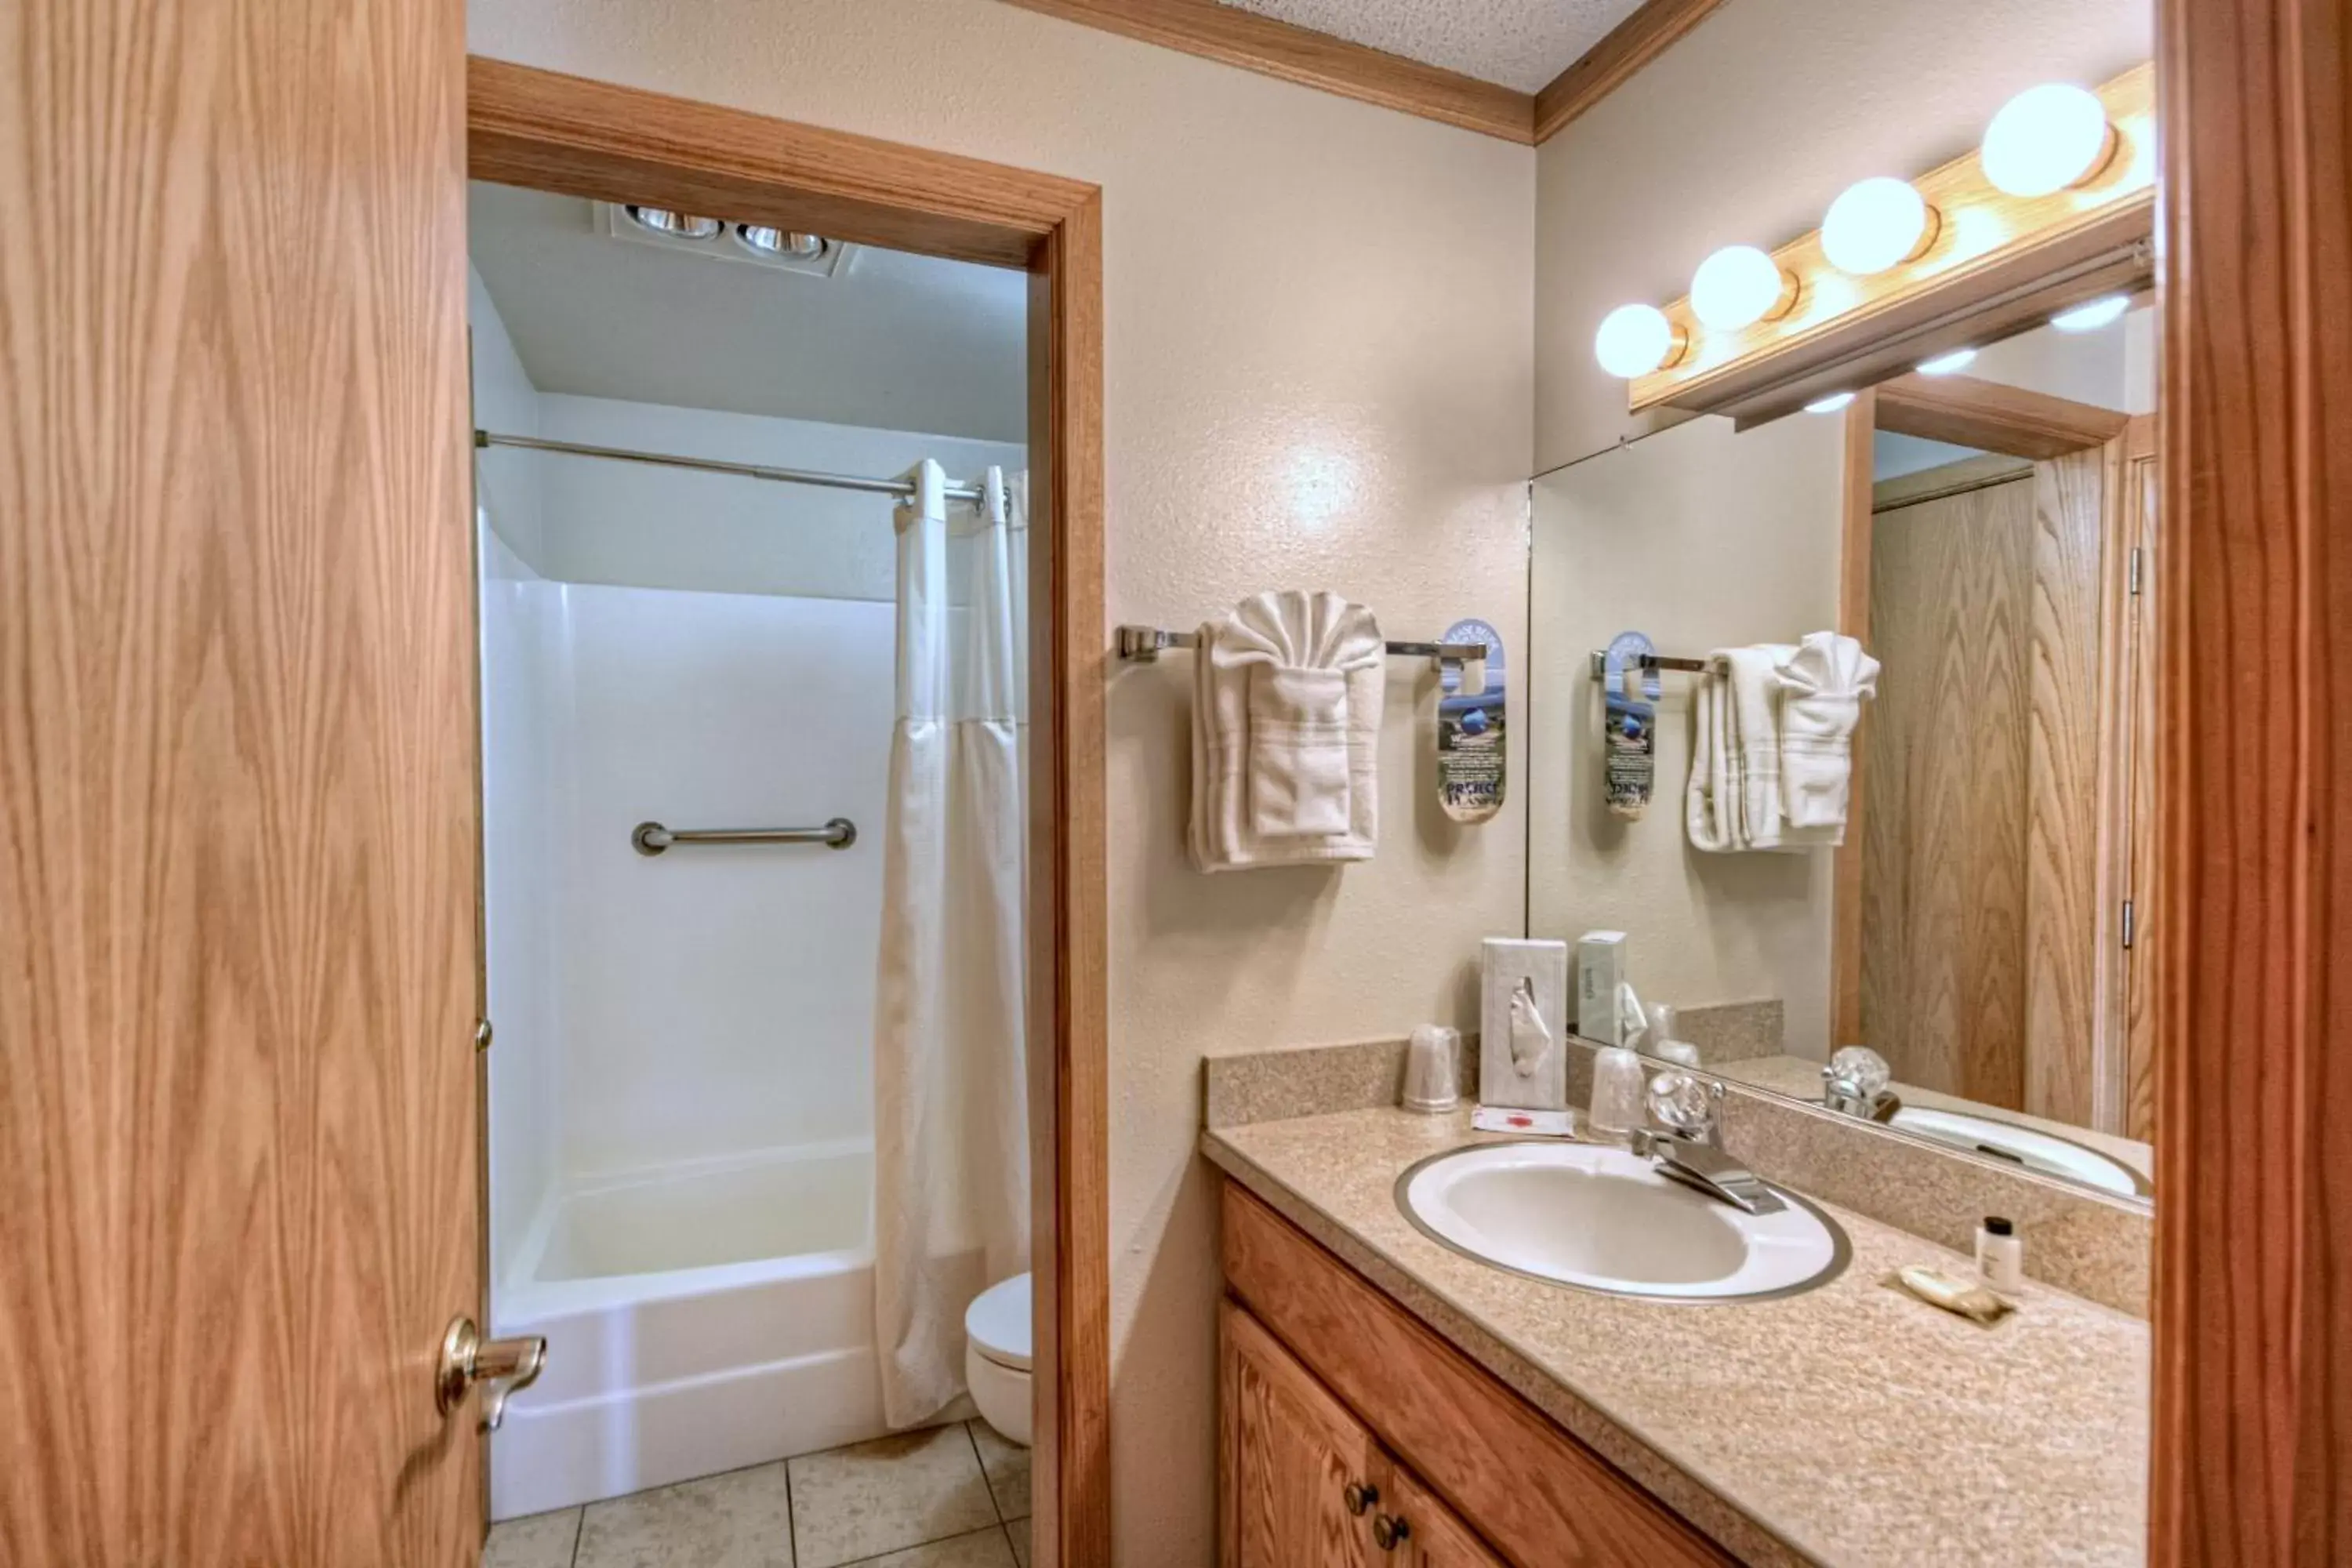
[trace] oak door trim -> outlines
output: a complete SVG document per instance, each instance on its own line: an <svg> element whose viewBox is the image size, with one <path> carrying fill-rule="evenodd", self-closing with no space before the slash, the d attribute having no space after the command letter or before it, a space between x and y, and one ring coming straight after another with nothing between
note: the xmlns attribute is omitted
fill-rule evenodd
<svg viewBox="0 0 2352 1568"><path fill-rule="evenodd" d="M1647 0L1534 96L1533 141L1539 146L1614 91L1713 13L1723 0Z"/></svg>
<svg viewBox="0 0 2352 1568"><path fill-rule="evenodd" d="M2352 13L2337 0L2161 0L2158 47L2165 115L2158 590L2163 716L2159 755L2158 1112L2160 1197L2156 1210L2150 1561L2159 1568L2312 1568L2352 1556L2352 831L2345 807L2352 770Z"/></svg>
<svg viewBox="0 0 2352 1568"><path fill-rule="evenodd" d="M1039 1377L1034 1381L1037 1517L1052 1522L1034 1537L1034 1562L1051 1568L1086 1568L1110 1557L1106 893L1105 889L1101 192L1094 184L478 58L468 59L467 157L472 176L595 198L691 206L849 240L1021 268L1030 272L1033 526L1050 536L1050 549L1033 554L1032 677L1039 762L1052 787L1032 793L1031 810L1035 959L1032 963L1032 1172L1036 1217L1033 1244Z"/></svg>
<svg viewBox="0 0 2352 1568"><path fill-rule="evenodd" d="M2128 418L2125 413L2025 388L1968 375L1925 376L1913 372L1877 385L1876 429L2035 460L2049 460L2113 441L2122 435Z"/></svg>
<svg viewBox="0 0 2352 1568"><path fill-rule="evenodd" d="M1536 96L1211 0L1003 0L1007 4L1334 94L1525 145L1534 144L1537 110Z"/></svg>

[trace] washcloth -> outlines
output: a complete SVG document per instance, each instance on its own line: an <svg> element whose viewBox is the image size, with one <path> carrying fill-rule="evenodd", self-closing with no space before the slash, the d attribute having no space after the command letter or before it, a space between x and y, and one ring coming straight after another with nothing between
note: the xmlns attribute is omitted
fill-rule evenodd
<svg viewBox="0 0 2352 1568"><path fill-rule="evenodd" d="M1193 792L1188 844L1195 866L1209 872L1271 866L1369 859L1378 838L1376 752L1385 685L1384 645L1370 612L1334 594L1289 591L1254 595L1224 619L1202 626L1195 661L1192 724Z"/></svg>
<svg viewBox="0 0 2352 1568"><path fill-rule="evenodd" d="M1861 700L1874 693L1877 665L1850 638L1817 632L1799 645L1768 644L1714 651L1693 693L1693 766L1685 800L1686 830L1693 847L1707 852L1794 851L1838 846L1843 840L1851 768L1851 739ZM1789 742L1790 702L1801 703L1793 748Z"/></svg>
<svg viewBox="0 0 2352 1568"><path fill-rule="evenodd" d="M1880 666L1853 638L1829 631L1806 635L1793 656L1776 671L1781 692L1780 785L1786 821L1794 829L1833 829L1842 836L1846 819L1853 771L1853 740L1863 701L1874 697Z"/></svg>

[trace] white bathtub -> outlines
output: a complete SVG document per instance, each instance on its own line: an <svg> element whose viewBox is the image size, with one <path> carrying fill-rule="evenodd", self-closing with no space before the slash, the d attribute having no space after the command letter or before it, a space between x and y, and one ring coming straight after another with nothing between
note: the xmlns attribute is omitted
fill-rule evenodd
<svg viewBox="0 0 2352 1568"><path fill-rule="evenodd" d="M491 1447L491 1513L497 1520L525 1515L880 1436L885 1430L872 1335L871 1143L860 1141L762 1152L577 1184L560 1191L542 1210L494 1305L494 1333L546 1335L548 1365L536 1384L514 1397Z"/></svg>

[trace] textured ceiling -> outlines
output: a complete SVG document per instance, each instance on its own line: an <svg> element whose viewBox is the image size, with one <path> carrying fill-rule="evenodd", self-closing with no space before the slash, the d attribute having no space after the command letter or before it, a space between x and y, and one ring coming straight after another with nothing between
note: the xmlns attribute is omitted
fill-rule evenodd
<svg viewBox="0 0 2352 1568"><path fill-rule="evenodd" d="M1544 87L1635 9L1641 0L1223 0L1248 11L1527 92Z"/></svg>
<svg viewBox="0 0 2352 1568"><path fill-rule="evenodd" d="M477 182L468 190L470 255L535 386L550 392L1002 441L1024 440L1027 416L1026 274L869 247L830 279L688 254L604 236L594 229L587 201Z"/></svg>

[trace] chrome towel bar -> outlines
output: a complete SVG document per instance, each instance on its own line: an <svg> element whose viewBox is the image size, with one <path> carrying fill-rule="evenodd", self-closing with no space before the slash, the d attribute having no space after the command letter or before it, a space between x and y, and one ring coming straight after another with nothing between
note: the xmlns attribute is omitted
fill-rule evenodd
<svg viewBox="0 0 2352 1568"><path fill-rule="evenodd" d="M856 842L856 829L851 819L837 817L818 827L740 828L696 830L672 830L655 821L639 823L631 834L631 844L641 856L658 856L674 845L820 843L835 849L845 849Z"/></svg>
<svg viewBox="0 0 2352 1568"><path fill-rule="evenodd" d="M1197 633L1125 624L1117 628L1116 649L1118 658L1126 662L1146 662L1155 660L1160 652L1176 648L1189 649L1197 647ZM1464 662L1485 658L1487 650L1486 643L1444 644L1391 640L1384 645L1390 657L1424 658L1444 662Z"/></svg>

